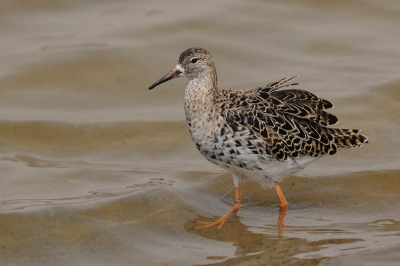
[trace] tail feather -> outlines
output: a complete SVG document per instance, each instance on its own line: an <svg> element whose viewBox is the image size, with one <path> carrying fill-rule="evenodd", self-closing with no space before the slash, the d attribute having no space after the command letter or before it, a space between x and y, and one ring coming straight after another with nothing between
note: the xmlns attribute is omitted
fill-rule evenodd
<svg viewBox="0 0 400 266"><path fill-rule="evenodd" d="M336 137L340 137L353 135L357 134L362 130L356 129L349 129L331 128L324 128L324 132L325 131L330 134L331 134Z"/></svg>
<svg viewBox="0 0 400 266"><path fill-rule="evenodd" d="M368 138L364 135L360 135L355 135L339 136L335 137L334 142L338 147L359 147L365 143L368 143Z"/></svg>

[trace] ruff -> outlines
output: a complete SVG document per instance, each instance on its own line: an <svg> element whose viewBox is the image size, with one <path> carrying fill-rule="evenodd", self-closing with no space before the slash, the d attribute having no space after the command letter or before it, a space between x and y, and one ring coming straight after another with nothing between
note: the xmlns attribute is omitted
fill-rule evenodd
<svg viewBox="0 0 400 266"><path fill-rule="evenodd" d="M328 127L339 123L339 118L325 111L333 107L332 103L304 90L288 88L299 83L288 83L297 77L286 78L261 87L245 90L223 89L217 87L217 77L215 65L210 53L204 49L195 47L188 49L181 53L178 63L174 69L148 88L152 89L160 84L176 77L185 76L189 78L184 95L184 106L187 121L192 138L197 148L206 159L232 173L236 190L236 203L231 211L220 219L203 227L208 227L216 225L220 228L229 216L239 210L241 197L241 183L247 178L254 179L264 186L270 187L274 186L280 200L280 208L286 208L287 204L278 184L283 178L300 170L317 158L325 154L334 155L340 147L358 147L368 142L368 137L358 134L359 130L353 129L341 129Z"/></svg>

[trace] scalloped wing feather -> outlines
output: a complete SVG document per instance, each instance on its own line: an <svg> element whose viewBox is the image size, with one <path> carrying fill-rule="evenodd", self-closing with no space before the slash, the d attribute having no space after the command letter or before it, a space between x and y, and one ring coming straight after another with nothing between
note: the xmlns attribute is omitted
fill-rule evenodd
<svg viewBox="0 0 400 266"><path fill-rule="evenodd" d="M248 129L253 139L261 140L267 153L279 160L283 161L287 160L288 156L295 158L306 156L318 157L324 154L334 155L339 147L358 147L367 142L367 137L363 135L358 135L359 130L353 129L339 129L326 127L339 123L339 118L323 110L334 107L332 103L309 92L303 90L289 89L278 91L279 89L297 85L298 83L286 84L297 77L292 77L281 80L256 89L245 91L229 92L228 102L224 105L227 124L232 128L234 132L243 129Z"/></svg>

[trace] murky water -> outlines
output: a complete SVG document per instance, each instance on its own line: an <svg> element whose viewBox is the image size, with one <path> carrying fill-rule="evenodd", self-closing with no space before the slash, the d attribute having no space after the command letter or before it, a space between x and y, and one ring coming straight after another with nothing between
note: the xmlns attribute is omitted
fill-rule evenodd
<svg viewBox="0 0 400 266"><path fill-rule="evenodd" d="M0 265L397 265L400 261L400 115L400 37L398 27L400 23L400 1L218 1L111 1L13 0L3 1L0 16ZM287 213L279 213L275 191L264 189L253 183L246 183L243 188L244 206L222 229L195 230L196 221L212 220L228 211L233 201L233 186L230 174L207 162L194 147L185 124L182 102L185 79L174 80L149 92L147 87L175 66L180 52L191 46L205 47L212 53L216 63L221 87L242 88L260 86L287 76L299 75L302 87L334 102L336 107L333 112L341 118L343 128L361 128L371 141L360 149L344 150L335 156L321 158L294 177L288 177L281 185L290 205Z"/></svg>

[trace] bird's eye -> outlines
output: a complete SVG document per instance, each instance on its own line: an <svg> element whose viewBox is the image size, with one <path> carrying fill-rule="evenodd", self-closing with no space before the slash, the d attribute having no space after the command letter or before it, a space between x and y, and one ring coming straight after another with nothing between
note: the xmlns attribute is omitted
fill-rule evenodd
<svg viewBox="0 0 400 266"><path fill-rule="evenodd" d="M195 57L191 59L190 61L191 63L195 63L200 59Z"/></svg>

